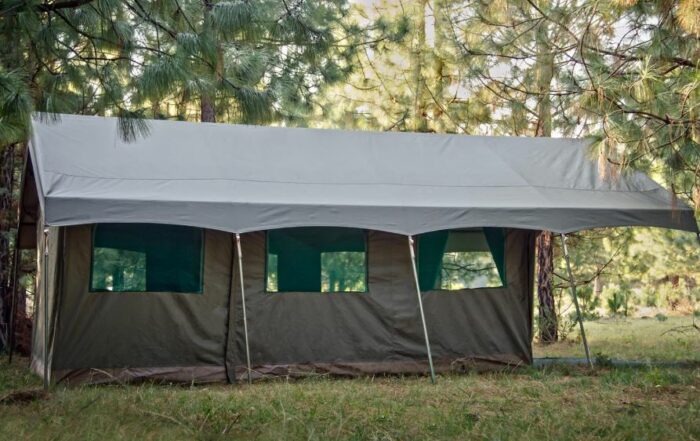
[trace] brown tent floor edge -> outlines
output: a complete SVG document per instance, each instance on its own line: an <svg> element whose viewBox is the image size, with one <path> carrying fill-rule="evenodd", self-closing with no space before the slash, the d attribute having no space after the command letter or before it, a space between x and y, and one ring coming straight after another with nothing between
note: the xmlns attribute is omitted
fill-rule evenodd
<svg viewBox="0 0 700 441"><path fill-rule="evenodd" d="M90 368L58 370L53 372L55 382L69 385L90 384L126 383L144 381L205 384L210 383L227 383L226 370L224 366L192 366L186 367L107 368L103 369ZM401 361L364 362L334 362L252 365L252 380L280 378L305 378L319 376L344 377L349 378L376 375L423 375L429 373L428 361ZM495 356L451 358L434 359L436 373L461 373L473 371L495 371L513 368L530 364L525 357L513 354L504 354ZM235 369L236 379L240 382L247 380L247 369L245 365L237 365Z"/></svg>

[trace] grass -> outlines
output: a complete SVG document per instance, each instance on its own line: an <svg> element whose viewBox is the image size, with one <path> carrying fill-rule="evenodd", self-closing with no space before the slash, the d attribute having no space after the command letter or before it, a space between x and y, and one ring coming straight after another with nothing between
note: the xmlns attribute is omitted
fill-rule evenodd
<svg viewBox="0 0 700 441"><path fill-rule="evenodd" d="M696 331L679 332L681 328L690 326L693 320L689 315L684 317L669 317L662 322L654 318L642 319L632 319L618 318L584 322L590 349L592 354L601 354L607 357L635 360L664 361L687 361L700 362L700 334ZM578 326L570 335L570 340L546 346L535 344L533 348L535 357L584 357L584 351L580 341Z"/></svg>
<svg viewBox="0 0 700 441"><path fill-rule="evenodd" d="M598 368L591 371L581 367L559 366L539 369L525 368L509 372L440 376L433 387L425 377L392 377L340 380L324 377L288 382L282 379L249 385L183 386L149 384L67 388L55 387L48 398L0 406L0 439L74 439L96 440L123 439L169 440L178 439L320 439L375 440L432 439L545 440L587 439L700 439L700 368ZM590 323L591 344L616 356L612 351L625 343L625 334L634 340L627 344L638 348L624 353L655 359L667 355L674 359L686 349L684 340L666 339L650 329L642 333L648 323ZM0 397L10 391L38 387L41 382L26 372L26 360L19 360L9 367L6 359L0 359ZM573 344L537 350L565 356L579 356L580 349ZM685 359L698 359L697 347L691 344L691 351ZM669 323L653 321L653 326L662 332ZM651 336L658 336L656 345L646 341ZM674 348L656 348L669 345Z"/></svg>

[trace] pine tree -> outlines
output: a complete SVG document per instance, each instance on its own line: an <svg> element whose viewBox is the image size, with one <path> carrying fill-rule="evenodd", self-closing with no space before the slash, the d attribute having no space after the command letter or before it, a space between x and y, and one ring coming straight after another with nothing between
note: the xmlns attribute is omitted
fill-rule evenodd
<svg viewBox="0 0 700 441"><path fill-rule="evenodd" d="M576 113L569 108L568 92L563 90L563 80L567 75L568 60L576 51L571 45L571 38L543 17L543 13L555 14L560 17L568 17L572 12L572 3L540 1L536 2L527 1L496 2L480 5L465 15L466 19L456 26L455 34L464 54L476 60L470 72L470 84L477 89L493 109L493 122L487 130L499 134L552 137L554 130L561 134L570 134L576 126ZM544 230L536 240L537 260L537 292L539 303L538 330L541 342L555 342L558 338L558 320L553 288L554 270L554 246L552 233ZM486 35L482 40L476 35Z"/></svg>
<svg viewBox="0 0 700 441"><path fill-rule="evenodd" d="M700 20L700 12L695 1L669 2L620 1L611 3L569 1L557 2L528 0L485 4L475 10L461 30L489 36L473 45L462 44L466 53L482 57L487 62L474 71L472 76L483 84L496 108L493 128L501 133L526 134L533 123L535 135L594 136L603 174L611 179L628 168L640 168L654 173L686 200L698 199L698 103L697 61L700 49L697 24ZM540 336L544 341L557 328L547 329L548 315L553 314L551 288L554 267L551 262L551 235L544 233L538 242L539 266Z"/></svg>
<svg viewBox="0 0 700 441"><path fill-rule="evenodd" d="M320 88L343 78L353 68L348 60L364 42L365 29L343 23L348 9L346 0L307 2L300 0L181 0L166 2L155 0L93 0L19 1L0 2L0 35L9 43L0 47L0 146L3 150L2 158L14 157L8 146L22 146L27 139L32 112L43 112L44 118L55 118L58 113L118 116L122 138L130 140L148 133L145 117L248 123L271 122L301 124L312 105L312 97ZM7 180L1 180L4 209L0 234L0 298L6 298L12 243L12 228L16 222L16 201L11 201L13 190ZM14 176L11 161L3 161L0 176Z"/></svg>
<svg viewBox="0 0 700 441"><path fill-rule="evenodd" d="M558 323L552 286L552 279L554 274L553 237L551 231L542 231L536 241L537 267L537 290L539 310L539 331L540 339L544 344L558 341ZM549 23L542 21L537 26L535 33L535 68L536 90L538 99L536 110L535 136L542 137L552 137L552 119L551 96L552 82L554 75L554 58L553 48L550 42Z"/></svg>
<svg viewBox="0 0 700 441"><path fill-rule="evenodd" d="M117 2L96 2L88 8L89 1L69 1L48 3L36 1L7 1L0 5L0 34L7 43L0 48L0 144L2 162L0 166L0 184L2 192L0 234L0 308L4 312L0 316L0 340L6 340L11 300L10 278L13 268L13 255L18 253L15 244L15 228L17 221L16 178L22 168L21 160L14 160L22 157L23 143L28 136L30 116L34 110L52 113L97 113L111 109L120 115L126 99L124 86L128 83L125 60L130 58L130 48L123 44L127 40L129 29L124 20L124 12ZM133 124L124 124L124 128L131 129Z"/></svg>
<svg viewBox="0 0 700 441"><path fill-rule="evenodd" d="M165 6L156 2L149 8L143 8L139 13L146 22L159 24L143 31L151 45L157 44L162 53L147 54L144 68L139 77L139 93L134 99L143 107L154 106L154 112L171 117L175 111L178 118L252 123L278 121L301 124L303 116L310 110L312 96L324 85L340 80L351 68L348 59L362 42L363 29L343 27L342 19L347 9L344 1L316 2L270 0L252 2L199 0L175 3ZM199 111L189 104L199 102Z"/></svg>
<svg viewBox="0 0 700 441"><path fill-rule="evenodd" d="M700 115L700 84L697 79L700 69L700 4L694 0L671 2L661 0L646 2L619 0L596 10L590 20L605 23L610 32L597 34L585 33L578 35L577 44L581 49L578 72L570 80L580 91L576 104L599 124L591 131L598 141L597 145L602 167L612 175L628 168L642 169L656 174L682 198L700 205ZM570 25L550 17L551 23L570 33Z"/></svg>
<svg viewBox="0 0 700 441"><path fill-rule="evenodd" d="M357 68L344 84L326 90L317 115L316 125L379 130L440 132L445 133L477 133L479 124L489 121L489 111L478 98L467 96L462 84L471 60L463 57L454 43L451 21L466 2L455 0L415 0L396 2L387 0L376 2L370 6L356 6L350 18L360 22L376 19L378 29L391 38L377 38L373 44L358 52L354 60Z"/></svg>

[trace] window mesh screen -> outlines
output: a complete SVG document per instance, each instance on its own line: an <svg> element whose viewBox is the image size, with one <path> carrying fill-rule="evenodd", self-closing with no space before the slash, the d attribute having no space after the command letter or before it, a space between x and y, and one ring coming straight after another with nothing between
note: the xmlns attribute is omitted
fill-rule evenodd
<svg viewBox="0 0 700 441"><path fill-rule="evenodd" d="M94 227L91 279L91 291L133 292L167 292L202 293L202 267L203 233L201 229L181 226L148 224L99 224Z"/></svg>
<svg viewBox="0 0 700 441"><path fill-rule="evenodd" d="M295 291L302 292L367 292L366 251L366 239L364 230L345 228L304 228L271 230L267 232L267 257L266 286L268 291L273 292Z"/></svg>
<svg viewBox="0 0 700 441"><path fill-rule="evenodd" d="M455 290L505 286L505 230L501 228L478 229L430 232L418 237L418 261L419 283L422 291L426 291L439 289L444 290Z"/></svg>

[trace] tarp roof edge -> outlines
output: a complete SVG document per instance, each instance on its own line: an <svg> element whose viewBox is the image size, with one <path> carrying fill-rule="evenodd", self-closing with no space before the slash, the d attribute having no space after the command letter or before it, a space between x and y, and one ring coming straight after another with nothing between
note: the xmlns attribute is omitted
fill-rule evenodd
<svg viewBox="0 0 700 441"><path fill-rule="evenodd" d="M70 226L103 223L144 223L165 224L189 226L242 234L252 232L284 228L305 227L336 227L359 228L405 235L415 235L435 231L453 229L491 227L531 230L539 231L545 229L554 233L562 233L566 234L596 228L633 227L647 227L664 228L697 233L698 232L692 210L678 210L678 219L671 224L663 219L668 213L664 212L648 213L637 213L640 217L646 214L654 214L653 219L636 222L619 222L601 223L594 226L585 226L570 228L558 228L550 225L545 228L540 225L516 223L511 223L504 221L486 223L468 222L445 224L438 230L417 228L409 232L391 227L342 222L291 222L280 224L267 224L256 227L237 228L229 226L203 222L189 222L185 220L165 221L163 219L134 217L127 219L116 219L111 217L93 216L84 219L56 220L49 222L49 226ZM555 212L558 210L545 210L550 213Z"/></svg>
<svg viewBox="0 0 700 441"><path fill-rule="evenodd" d="M344 226L379 230L402 234L417 234L441 229L492 226L548 230L565 233L591 228L613 226L652 226L698 232L693 209L663 190L663 200L644 195L650 188L630 191L640 201L632 201L629 207L596 206L596 198L604 198L605 194L594 189L573 189L597 194L590 201L590 206L576 210L534 207L523 209L505 205L500 209L492 207L478 207L467 202L461 207L430 209L420 206L420 201L404 207L350 206L328 204L325 194L317 204L304 204L292 199L287 207L262 201L251 214L241 216L241 211L256 205L235 202L214 204L201 201L157 199L146 204L133 198L119 199L119 194L113 194L112 204L98 191L87 192L83 197L65 198L66 194L74 194L76 189L70 187L69 179L55 179L47 184L45 162L50 161L52 171L73 165L67 156L77 150L89 157L77 166L90 167L95 154L89 150L91 144L112 154L109 148L119 144L111 137L104 137L107 142L99 143L102 133L84 122L100 119L98 126L116 126L116 118L67 116L54 123L35 117L30 149L41 204L48 224L57 226L102 222L145 222L190 225L241 233L265 229L299 226ZM255 127L257 133L276 140L294 154L309 154L305 144L316 142L318 137L354 138L358 132L307 129ZM515 142L507 138L472 137L460 135L440 135L443 145L434 147L424 141L434 139L428 134L421 134L413 145L407 147L407 154L429 152L450 162L449 152L455 152L454 143L460 143L458 153L468 152L470 142ZM158 121L150 121L157 130L152 130L148 148L169 140ZM377 151L358 145L359 154L368 154L368 167L391 167L392 163L384 164L370 161ZM228 159L233 163L238 161L237 151L242 151L244 159L250 160L245 147L231 145ZM225 125L227 134L249 136L244 130L250 126ZM383 132L380 138L394 154L402 152L390 143L397 138ZM207 145L198 145L196 149L212 154L212 168L218 167L219 151L207 152ZM589 175L584 179L596 179L590 164L582 161L579 154L576 158ZM186 131L197 132L199 123L170 123L169 127L187 125ZM531 149L536 162L533 167L541 166L543 149ZM359 132L365 141L378 142L375 132ZM525 150L534 138L515 138ZM150 160L166 151L150 152L141 159ZM636 185L636 180L647 186L651 180L641 181L635 172L630 185ZM139 140L128 149L131 153L138 152ZM421 160L407 165L420 171ZM559 140L566 151L571 140ZM567 164L569 176L578 164ZM516 164L528 170L527 160ZM100 180L98 176L93 179L99 191ZM404 133L401 140L415 139ZM260 164L251 163L252 167L266 165L263 159ZM256 189L255 196L268 196ZM260 145L262 153L267 146ZM608 189L611 194L618 192ZM583 216L583 220L574 219Z"/></svg>

